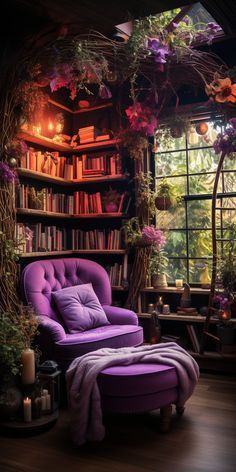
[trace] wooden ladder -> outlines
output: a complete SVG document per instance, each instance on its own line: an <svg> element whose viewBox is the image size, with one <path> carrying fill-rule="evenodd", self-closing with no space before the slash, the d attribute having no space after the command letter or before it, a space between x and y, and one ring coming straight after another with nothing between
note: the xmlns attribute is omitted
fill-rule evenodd
<svg viewBox="0 0 236 472"><path fill-rule="evenodd" d="M208 305L208 309L204 325L203 332L200 344L200 354L204 354L206 344L208 337L219 343L220 339L209 331L209 327L212 315L215 315L217 310L213 306L213 301L215 294L215 290L217 275L218 249L217 242L223 242L232 241L232 239L222 238L217 238L216 219L216 211L218 210L222 211L229 210L236 210L236 208L230 207L217 206L216 205L217 198L219 198L217 192L219 181L224 161L226 155L222 152L220 159L217 170L213 190L211 211L212 209L212 249L213 253L212 268L212 272L210 293ZM223 198L229 197L227 193Z"/></svg>

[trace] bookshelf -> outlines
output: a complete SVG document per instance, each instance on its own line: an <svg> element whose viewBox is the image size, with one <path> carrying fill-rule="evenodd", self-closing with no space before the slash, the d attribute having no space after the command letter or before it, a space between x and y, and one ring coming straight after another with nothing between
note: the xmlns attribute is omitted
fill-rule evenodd
<svg viewBox="0 0 236 472"><path fill-rule="evenodd" d="M77 179L69 180L59 177L54 177L49 175L45 173L35 171L28 169L22 168L18 168L17 171L19 176L31 179L54 183L57 185L68 186L75 186L78 184L82 184L84 185L94 183L105 182L124 181L128 180L128 175L124 175L120 174L109 176L107 175L103 177L89 178Z"/></svg>
<svg viewBox="0 0 236 472"><path fill-rule="evenodd" d="M118 149L119 140L111 138L105 139L94 132L94 139L70 145L56 142L45 136L35 135L22 130L17 136L26 142L28 149L26 157L21 162L21 166L17 169L20 182L16 204L17 225L16 229L22 237L30 229L31 243L26 242L22 245L19 259L22 267L35 258L60 257L87 257L101 263L107 270L110 277L112 288L115 292L126 292L122 284L127 278L128 252L123 248L122 237L112 237L113 231L121 232L122 220L128 218L128 210L130 198L127 188L130 179L129 174L122 164ZM73 116L78 116L77 121L80 125L84 113L93 122L93 112L103 113L108 109L112 109L112 103L98 105L88 109L72 110L50 99L52 105ZM117 211L112 212L106 211L103 200L103 192L111 188L117 189L122 204L118 204ZM40 201L36 206L29 195L33 188L38 199L40 193L44 193ZM85 234L83 243L80 247L81 240L73 236L73 231L81 231ZM82 128L85 133L93 133L94 125ZM57 159L57 166L50 165L47 161ZM104 233L102 239L99 231ZM84 141L88 140L85 135Z"/></svg>

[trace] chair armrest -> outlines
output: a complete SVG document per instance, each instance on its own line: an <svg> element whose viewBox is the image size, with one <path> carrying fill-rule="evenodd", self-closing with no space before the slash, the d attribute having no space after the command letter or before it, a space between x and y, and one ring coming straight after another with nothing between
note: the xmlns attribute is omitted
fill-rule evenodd
<svg viewBox="0 0 236 472"><path fill-rule="evenodd" d="M103 304L103 308L105 312L109 322L112 324L121 325L138 325L138 318L135 312L134 312L130 310L114 306L104 305Z"/></svg>
<svg viewBox="0 0 236 472"><path fill-rule="evenodd" d="M66 338L66 334L64 329L62 325L61 325L56 321L48 317L49 316L40 315L39 317L38 315L39 325L39 329L40 333L50 336L53 341L56 342L60 341Z"/></svg>

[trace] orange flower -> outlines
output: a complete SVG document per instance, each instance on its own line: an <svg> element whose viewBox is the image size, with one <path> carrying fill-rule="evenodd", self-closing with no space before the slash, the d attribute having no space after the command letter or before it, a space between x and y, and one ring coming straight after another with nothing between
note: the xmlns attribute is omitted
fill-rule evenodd
<svg viewBox="0 0 236 472"><path fill-rule="evenodd" d="M205 90L208 96L211 96L215 101L219 103L223 103L227 102L236 103L236 84L232 84L231 79L229 78L221 79L217 73L216 73L214 77L214 81L209 84L206 84Z"/></svg>

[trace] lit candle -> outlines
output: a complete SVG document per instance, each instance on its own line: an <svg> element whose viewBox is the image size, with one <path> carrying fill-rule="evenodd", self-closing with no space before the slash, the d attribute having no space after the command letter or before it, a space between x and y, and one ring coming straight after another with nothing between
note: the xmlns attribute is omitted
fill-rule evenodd
<svg viewBox="0 0 236 472"><path fill-rule="evenodd" d="M51 396L52 395L48 394L46 396L46 410L50 410L51 408Z"/></svg>
<svg viewBox="0 0 236 472"><path fill-rule="evenodd" d="M26 349L22 352L21 356L22 368L21 376L22 380L22 384L33 384L35 381L35 355L34 350L30 349Z"/></svg>
<svg viewBox="0 0 236 472"><path fill-rule="evenodd" d="M27 397L23 401L24 417L24 422L26 422L28 423L32 421L31 403L31 399Z"/></svg>
<svg viewBox="0 0 236 472"><path fill-rule="evenodd" d="M182 288L183 286L183 280L181 279L177 279L176 278L175 283L176 288Z"/></svg>
<svg viewBox="0 0 236 472"><path fill-rule="evenodd" d="M49 120L48 126L48 130L51 131L52 131L54 127L52 122L50 121Z"/></svg>

